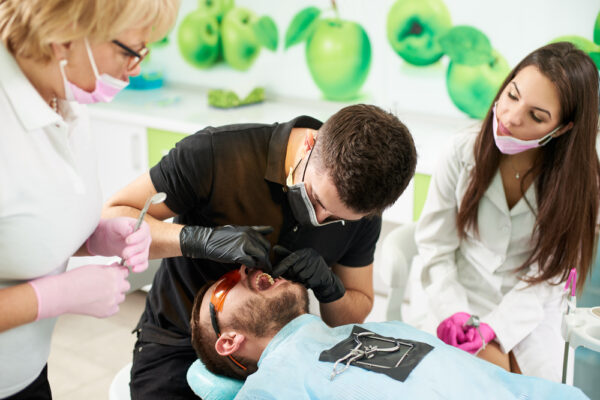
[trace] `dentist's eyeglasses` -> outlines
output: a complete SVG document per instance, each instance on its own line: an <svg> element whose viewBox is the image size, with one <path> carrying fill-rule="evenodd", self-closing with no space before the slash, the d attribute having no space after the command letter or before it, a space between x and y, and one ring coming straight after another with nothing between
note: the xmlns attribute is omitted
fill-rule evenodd
<svg viewBox="0 0 600 400"><path fill-rule="evenodd" d="M113 43L121 48L126 51L129 55L127 67L127 70L130 71L137 67L140 63L149 53L149 50L145 45L141 50L137 51L134 50L117 40L112 40L112 44Z"/></svg>
<svg viewBox="0 0 600 400"><path fill-rule="evenodd" d="M239 270L232 270L224 275L217 283L215 289L212 294L209 307L210 311L211 322L214 330L218 338L221 335L217 319L217 313L222 311L225 299L230 290L242 279ZM238 361L231 355L228 355L229 359L237 366L243 370L248 369Z"/></svg>

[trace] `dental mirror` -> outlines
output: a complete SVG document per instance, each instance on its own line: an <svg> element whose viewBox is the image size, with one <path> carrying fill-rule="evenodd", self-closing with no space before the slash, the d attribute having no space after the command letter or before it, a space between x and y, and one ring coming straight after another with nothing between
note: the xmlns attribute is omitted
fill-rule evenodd
<svg viewBox="0 0 600 400"><path fill-rule="evenodd" d="M148 209L151 204L158 204L164 202L166 198L166 193L162 192L159 192L148 198L139 216L136 224L134 230L134 232L138 230L143 220Z"/></svg>

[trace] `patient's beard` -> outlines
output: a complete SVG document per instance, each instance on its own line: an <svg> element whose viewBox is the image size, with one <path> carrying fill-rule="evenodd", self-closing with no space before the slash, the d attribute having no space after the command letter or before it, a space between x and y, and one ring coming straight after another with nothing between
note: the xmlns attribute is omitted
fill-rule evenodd
<svg viewBox="0 0 600 400"><path fill-rule="evenodd" d="M295 284L292 289L282 291L277 297L266 298L258 296L251 297L242 307L237 314L232 319L230 325L236 328L241 329L258 337L264 337L268 335L273 335L283 328L289 322L301 315L308 313L308 296L305 288Z"/></svg>

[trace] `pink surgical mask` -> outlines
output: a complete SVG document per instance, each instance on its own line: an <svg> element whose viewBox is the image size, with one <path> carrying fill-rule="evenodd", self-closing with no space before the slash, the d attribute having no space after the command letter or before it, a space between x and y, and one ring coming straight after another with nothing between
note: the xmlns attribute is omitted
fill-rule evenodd
<svg viewBox="0 0 600 400"><path fill-rule="evenodd" d="M67 60L63 59L59 61L59 66L63 80L66 100L71 101L75 101L81 104L88 104L100 102L109 102L130 83L113 77L105 73L99 75L87 38L84 39L88 55L89 60L96 78L96 84L95 88L92 92L88 92L67 80L64 68L67 64Z"/></svg>
<svg viewBox="0 0 600 400"><path fill-rule="evenodd" d="M540 139L528 140L523 140L508 136L498 136L497 133L498 123L496 115L496 102L493 107L493 133L495 144L501 153L511 155L520 153L530 149L540 147L548 143L553 137L552 135L562 127L562 125L560 125Z"/></svg>

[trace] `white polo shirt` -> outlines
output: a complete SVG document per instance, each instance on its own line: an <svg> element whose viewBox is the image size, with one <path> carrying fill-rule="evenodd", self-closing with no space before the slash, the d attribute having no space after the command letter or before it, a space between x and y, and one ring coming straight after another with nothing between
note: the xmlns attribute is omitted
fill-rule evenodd
<svg viewBox="0 0 600 400"><path fill-rule="evenodd" d="M28 281L38 277L64 272L69 258L84 242L94 230L100 218L102 200L97 172L96 159L86 107L64 101L58 102L62 117L56 114L41 97L21 71L12 55L0 43L0 289ZM46 319L14 328L0 334L0 399L13 394L28 386L40 373L47 361L55 319Z"/></svg>

